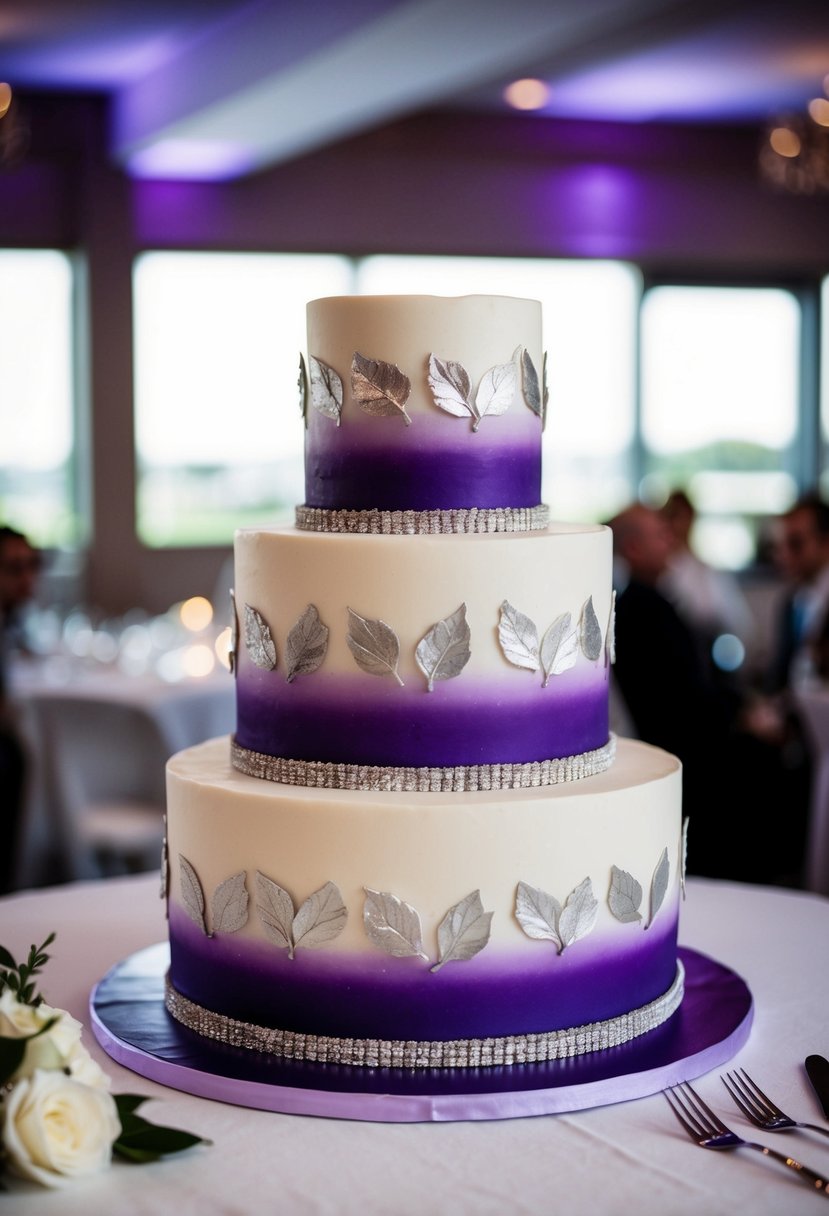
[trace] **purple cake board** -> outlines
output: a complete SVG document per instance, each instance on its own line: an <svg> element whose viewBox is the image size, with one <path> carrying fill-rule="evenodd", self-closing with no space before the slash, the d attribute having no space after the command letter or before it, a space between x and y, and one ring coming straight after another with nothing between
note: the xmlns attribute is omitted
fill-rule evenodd
<svg viewBox="0 0 829 1216"><path fill-rule="evenodd" d="M266 1057L251 1051L207 1041L174 1021L164 1008L164 978L169 962L169 945L161 943L131 955L114 966L93 989L90 998L91 1023L97 1040L112 1059L146 1078L181 1091L231 1104L283 1113L380 1122L492 1120L560 1113L632 1100L700 1076L730 1060L747 1040L753 1016L753 999L744 979L719 962L686 947L678 950L686 971L684 1002L664 1025L619 1048L547 1063L471 1069L406 1069L337 1067Z"/></svg>

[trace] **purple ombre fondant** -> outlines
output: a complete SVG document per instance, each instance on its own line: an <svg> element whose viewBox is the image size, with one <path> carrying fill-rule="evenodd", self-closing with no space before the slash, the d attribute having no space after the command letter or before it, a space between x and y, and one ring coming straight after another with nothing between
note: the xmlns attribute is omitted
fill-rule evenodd
<svg viewBox="0 0 829 1216"><path fill-rule="evenodd" d="M391 679L357 673L353 676L315 674L313 680L288 682L279 670L267 672L252 666L241 656L237 684L237 744L254 752L298 760L386 766L444 767L479 764L526 763L580 754L606 745L608 738L608 675L603 661L583 664L551 680L546 689L536 673L514 671L485 683L464 678L437 683L430 694L423 680L410 680L402 689Z"/></svg>
<svg viewBox="0 0 829 1216"><path fill-rule="evenodd" d="M502 419L484 420L478 433L472 435L470 424L446 417L426 421L418 415L410 427L404 427L398 419L370 419L377 433L367 432L366 425L337 426L328 418L309 418L305 449L306 505L334 510L438 510L478 508L535 507L541 502L541 424L532 417L521 427L495 429Z"/></svg>
<svg viewBox="0 0 829 1216"><path fill-rule="evenodd" d="M208 938L175 906L170 907L171 982L180 993L209 1010L245 1021L303 1033L359 1038L433 1040L537 1033L587 1024L620 1015L659 997L668 990L676 974L677 916L668 911L646 931L639 923L625 926L624 939L584 938L559 955L551 942L538 942L516 954L504 954L492 946L469 961L448 963L436 974L423 959L389 957L379 950L357 956L297 950L294 959L270 943L221 935Z"/></svg>

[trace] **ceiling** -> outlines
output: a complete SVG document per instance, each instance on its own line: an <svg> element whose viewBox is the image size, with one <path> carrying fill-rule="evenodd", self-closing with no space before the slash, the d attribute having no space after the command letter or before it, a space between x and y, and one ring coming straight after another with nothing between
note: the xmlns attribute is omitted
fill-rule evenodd
<svg viewBox="0 0 829 1216"><path fill-rule="evenodd" d="M829 0L754 0L382 0L17 0L0 4L0 80L19 90L100 91L112 95L112 157L135 175L202 178L242 176L419 111L507 111L502 89L515 77L536 76L551 86L547 104L527 120L562 118L630 122L763 123L779 111L801 110L829 84Z"/></svg>

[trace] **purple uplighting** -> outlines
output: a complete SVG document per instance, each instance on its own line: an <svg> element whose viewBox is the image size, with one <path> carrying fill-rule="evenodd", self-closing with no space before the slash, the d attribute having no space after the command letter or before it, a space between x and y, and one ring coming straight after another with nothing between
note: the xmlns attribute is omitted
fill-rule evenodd
<svg viewBox="0 0 829 1216"><path fill-rule="evenodd" d="M233 143L218 141L167 139L131 154L128 164L128 170L131 176L141 178L173 178L181 180L222 180L234 178L254 168L254 159L249 149Z"/></svg>

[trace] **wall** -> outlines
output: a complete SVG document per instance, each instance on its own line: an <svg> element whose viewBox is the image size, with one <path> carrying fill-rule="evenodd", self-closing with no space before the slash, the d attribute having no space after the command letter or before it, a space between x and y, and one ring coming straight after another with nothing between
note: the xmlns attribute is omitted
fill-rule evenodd
<svg viewBox="0 0 829 1216"><path fill-rule="evenodd" d="M829 209L825 198L783 196L760 184L755 166L759 135L752 130L557 123L535 117L496 119L472 115L423 114L317 152L244 181L224 183L131 182L106 161L107 107L100 98L37 96L20 101L29 130L28 150L20 163L0 167L0 246L60 246L78 251L87 269L90 468L93 534L85 571L87 601L111 613L137 605L156 611L189 594L211 594L228 549L153 551L141 546L134 534L134 495L130 270L134 252L146 248L428 253L633 259L649 271L797 280L829 274Z"/></svg>

